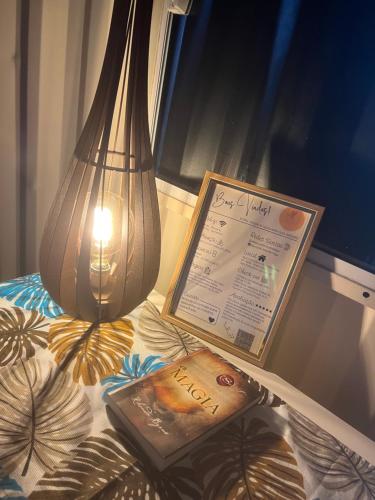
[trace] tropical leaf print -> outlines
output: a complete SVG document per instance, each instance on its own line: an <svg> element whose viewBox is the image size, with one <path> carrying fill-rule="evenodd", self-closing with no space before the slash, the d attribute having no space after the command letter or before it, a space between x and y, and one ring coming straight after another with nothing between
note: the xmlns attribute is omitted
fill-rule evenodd
<svg viewBox="0 0 375 500"><path fill-rule="evenodd" d="M39 274L33 274L10 280L0 284L0 297L4 298L15 303L15 305L23 308L27 310L34 310L38 311L45 316L51 318L57 317L63 313L63 311L51 298L48 293L44 288Z"/></svg>
<svg viewBox="0 0 375 500"><path fill-rule="evenodd" d="M195 480L194 471L190 468L178 465L172 466L162 472L157 471L155 468L145 470L144 466L138 463L106 486L95 498L99 500L105 500L119 498L126 500L132 500L136 498L140 500L147 498L150 500L179 500L184 498L191 500L202 500L202 492Z"/></svg>
<svg viewBox="0 0 375 500"><path fill-rule="evenodd" d="M292 436L299 452L317 476L318 481L327 489L350 495L350 498L357 498L362 500L375 499L375 468L364 459L348 448L339 441L292 408L288 408L289 413Z"/></svg>
<svg viewBox="0 0 375 500"><path fill-rule="evenodd" d="M0 308L0 366L10 365L21 358L30 359L35 353L35 345L43 348L47 347L47 332L42 329L49 325L45 318L35 311L25 314L25 311L18 307Z"/></svg>
<svg viewBox="0 0 375 500"><path fill-rule="evenodd" d="M123 447L116 432L111 429L106 429L97 436L90 436L73 451L71 460L64 460L54 472L45 474L43 478L38 482L30 498L35 500L62 499L90 499L104 489L131 467L135 460Z"/></svg>
<svg viewBox="0 0 375 500"><path fill-rule="evenodd" d="M133 499L137 497L141 499L148 498L152 500L160 499L165 500L178 500L183 498L187 498L193 500L202 500L202 489L200 484L192 467L189 459L179 461L161 472L157 470L153 464L132 439L131 434L124 434L121 423L111 409L107 405L107 413L109 420L118 433L119 438L124 446L133 457L137 460L132 469L118 478L118 480L98 496L101 500L120 497L127 499Z"/></svg>
<svg viewBox="0 0 375 500"><path fill-rule="evenodd" d="M27 499L23 494L22 489L16 481L8 476L2 474L0 469L0 499L25 500Z"/></svg>
<svg viewBox="0 0 375 500"><path fill-rule="evenodd" d="M122 365L122 358L130 352L133 344L133 326L129 320L121 319L111 323L101 323L97 325L64 315L51 325L48 336L49 348L51 352L56 353L55 362L63 368L74 360L73 379L77 383L81 378L84 385L94 385L100 380L119 371Z"/></svg>
<svg viewBox="0 0 375 500"><path fill-rule="evenodd" d="M269 391L267 388L263 386L257 381L251 377L249 377L251 381L251 383L257 387L259 392L260 392L260 398L257 404L260 406L279 407L286 404L285 403L281 398Z"/></svg>
<svg viewBox="0 0 375 500"><path fill-rule="evenodd" d="M44 375L39 361L32 357L27 363L22 360L11 368L7 367L2 370L0 382L0 462L3 468L9 473L19 466L22 475L26 475L32 465L39 471L52 470L53 465L69 455L69 450L87 436L92 419L88 400L78 385L72 384L70 374L52 370L51 366L47 367Z"/></svg>
<svg viewBox="0 0 375 500"><path fill-rule="evenodd" d="M73 460L62 462L58 468L52 473L48 473L39 481L30 497L31 500L64 500L87 500L92 498L106 500L114 498L120 498L127 500L136 498L154 500L161 498L165 499L176 500L181 497L176 492L176 484L185 484L191 480L184 468L173 467L169 473L149 473L149 468L140 463L126 448L127 441L122 432L106 428L98 437L91 436L79 445L75 451ZM187 491L197 491L194 486L190 486ZM193 494L187 498L202 498Z"/></svg>
<svg viewBox="0 0 375 500"><path fill-rule="evenodd" d="M163 500L178 500L185 498L192 500L202 500L202 490L201 485L192 467L189 459L180 461L161 472L157 470L150 460L135 443L130 441L130 436L125 436L119 428L119 422L111 410L107 407L108 417L116 429L124 445L127 449L137 460L133 468L133 474L123 474L116 483L112 485L113 489L109 491L103 491L98 498L105 500L109 498L117 498L121 492L125 499L132 499L138 496L141 499L148 498L152 500L162 499Z"/></svg>
<svg viewBox="0 0 375 500"><path fill-rule="evenodd" d="M204 498L208 500L231 499L247 499L251 498L268 499L274 498L281 499L305 499L303 478L298 468L292 449L283 437L271 431L265 422L258 418L243 417L228 425L199 447L192 455L193 464L196 470L201 474L204 485Z"/></svg>
<svg viewBox="0 0 375 500"><path fill-rule="evenodd" d="M141 364L139 353L132 356L127 356L123 359L121 371L113 376L107 377L100 381L102 385L108 385L103 394L104 395L129 383L157 370L165 365L165 362L159 361L160 357L151 355L146 357L144 361Z"/></svg>
<svg viewBox="0 0 375 500"><path fill-rule="evenodd" d="M203 347L202 343L186 332L162 319L158 310L150 301L146 301L142 309L139 322L139 335L149 349L153 352L158 353L162 353L165 360L169 362L181 357L189 354Z"/></svg>

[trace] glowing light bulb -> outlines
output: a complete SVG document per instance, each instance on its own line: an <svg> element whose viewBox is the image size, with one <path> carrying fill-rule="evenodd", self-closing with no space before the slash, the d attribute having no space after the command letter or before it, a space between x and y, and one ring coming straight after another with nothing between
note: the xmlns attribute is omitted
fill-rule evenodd
<svg viewBox="0 0 375 500"><path fill-rule="evenodd" d="M92 256L91 265L91 270L94 272L93 281L95 287L99 288L107 283L108 278L111 268L110 260L109 259L110 255L109 251L110 241L113 235L113 230L112 213L108 208L99 206L95 208L94 213L93 236L94 242L96 249Z"/></svg>
<svg viewBox="0 0 375 500"><path fill-rule="evenodd" d="M96 207L94 213L93 237L94 237L96 245L99 247L104 248L108 247L110 241L112 237L113 232L112 221L112 216L111 212L108 208L104 207Z"/></svg>

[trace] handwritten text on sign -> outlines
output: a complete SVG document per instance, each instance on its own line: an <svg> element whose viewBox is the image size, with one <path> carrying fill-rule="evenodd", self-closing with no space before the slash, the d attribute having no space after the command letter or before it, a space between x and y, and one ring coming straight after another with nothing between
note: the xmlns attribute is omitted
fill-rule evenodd
<svg viewBox="0 0 375 500"><path fill-rule="evenodd" d="M295 260L311 216L311 212L294 207L289 202L275 201L266 196L242 191L237 188L217 183L214 189L203 228L196 246L194 256L175 311L176 316L220 337L251 353L257 354L268 334L284 287L292 266Z"/></svg>

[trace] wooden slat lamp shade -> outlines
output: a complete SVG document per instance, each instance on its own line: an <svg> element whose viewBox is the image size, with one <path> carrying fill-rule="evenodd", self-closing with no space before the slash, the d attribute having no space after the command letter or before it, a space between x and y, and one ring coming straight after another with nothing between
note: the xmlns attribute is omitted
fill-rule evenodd
<svg viewBox="0 0 375 500"><path fill-rule="evenodd" d="M40 270L43 284L53 298L68 314L93 322L110 321L129 312L145 299L157 280L160 258L160 221L148 125L147 90L148 49L152 6L152 0L115 0L107 46L100 79L91 110L75 151L73 160L52 206L43 234L40 255Z"/></svg>

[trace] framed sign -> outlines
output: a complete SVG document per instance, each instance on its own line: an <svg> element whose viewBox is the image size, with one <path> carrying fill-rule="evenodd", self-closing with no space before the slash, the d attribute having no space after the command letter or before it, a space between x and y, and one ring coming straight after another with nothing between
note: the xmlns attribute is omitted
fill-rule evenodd
<svg viewBox="0 0 375 500"><path fill-rule="evenodd" d="M207 171L204 178L187 236L171 283L162 314L165 319L207 341L259 366L263 365L294 285L314 236L324 210L324 208Z"/></svg>

